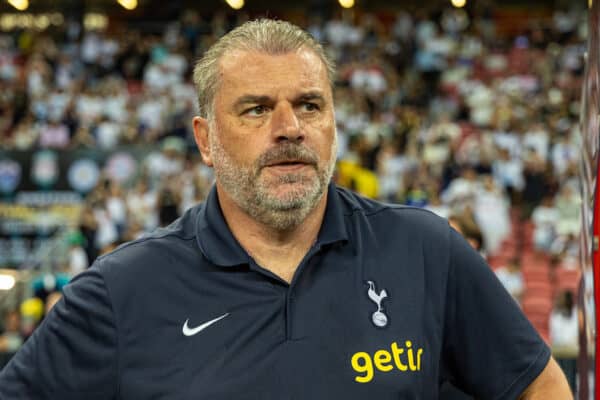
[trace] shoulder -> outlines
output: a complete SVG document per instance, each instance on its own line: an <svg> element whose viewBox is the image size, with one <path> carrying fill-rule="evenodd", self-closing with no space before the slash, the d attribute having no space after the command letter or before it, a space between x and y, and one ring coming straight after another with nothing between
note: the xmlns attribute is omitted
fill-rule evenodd
<svg viewBox="0 0 600 400"><path fill-rule="evenodd" d="M346 217L354 220L368 228L374 229L375 233L382 231L387 234L393 233L406 232L412 235L437 235L447 238L449 233L449 226L447 220L426 209L394 204L386 203L366 198L344 188L336 187L337 194L341 201L344 211Z"/></svg>
<svg viewBox="0 0 600 400"><path fill-rule="evenodd" d="M173 260L177 257L184 256L192 251L197 256L195 244L195 229L198 213L203 203L190 209L181 217L168 226L160 228L148 233L137 239L123 244L112 251L99 257L94 264L94 268L98 269L105 276L128 274L142 274L146 272L158 272L174 265Z"/></svg>

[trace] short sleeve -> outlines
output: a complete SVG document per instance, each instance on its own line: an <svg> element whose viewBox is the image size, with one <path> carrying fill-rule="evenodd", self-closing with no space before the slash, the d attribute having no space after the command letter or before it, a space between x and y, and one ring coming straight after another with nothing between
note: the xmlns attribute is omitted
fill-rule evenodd
<svg viewBox="0 0 600 400"><path fill-rule="evenodd" d="M106 400L115 398L117 375L117 337L111 305L102 275L95 267L80 274L64 288L62 298L55 306L39 327L4 369L0 373L0 399L53 400L57 399L68 400Z"/></svg>
<svg viewBox="0 0 600 400"><path fill-rule="evenodd" d="M473 250L459 234L451 229L450 240L450 262L446 302L443 352L442 357L442 373L459 388L481 399L516 399L543 370L550 359L550 350L523 314L518 305L499 282L490 268L477 252Z"/></svg>

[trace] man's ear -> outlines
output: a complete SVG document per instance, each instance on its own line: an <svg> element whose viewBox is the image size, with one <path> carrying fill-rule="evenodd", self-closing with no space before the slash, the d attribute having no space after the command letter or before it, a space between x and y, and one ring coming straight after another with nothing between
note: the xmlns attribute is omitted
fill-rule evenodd
<svg viewBox="0 0 600 400"><path fill-rule="evenodd" d="M211 167L213 166L209 143L209 124L207 119L197 116L193 118L193 128L195 141L201 155L203 161L207 166Z"/></svg>

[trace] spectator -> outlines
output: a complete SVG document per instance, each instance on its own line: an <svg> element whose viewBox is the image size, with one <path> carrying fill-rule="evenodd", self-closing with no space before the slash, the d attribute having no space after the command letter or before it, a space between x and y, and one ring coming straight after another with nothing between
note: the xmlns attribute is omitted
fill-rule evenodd
<svg viewBox="0 0 600 400"><path fill-rule="evenodd" d="M492 8L484 14L444 8L432 14L400 12L387 24L374 13L355 18L345 13L341 18L310 18L311 32L324 37L339 66L335 97L339 144L337 182L369 196L425 208L445 216L478 247L490 254L507 250L504 240L510 232L527 233L520 220L510 220L515 211L534 224L534 247L570 269L578 266L578 236L580 232L580 190L576 181L580 152L577 141L577 108L583 68L582 12L557 10L548 26L531 19L532 30L513 36L495 30ZM57 150L122 151L121 145L150 146L161 140L159 151L136 148L132 154L146 154L138 180L129 186L100 188L87 195L79 223L88 262L92 262L102 248L105 252L124 238L133 238L170 221L193 204L204 199L212 178L190 156L190 116L195 113L197 98L190 82L190 63L218 36L228 30L242 14L229 18L222 13L208 20L189 10L157 34L147 34L130 27L120 36L84 29L77 21L66 21L63 33L22 31L17 37L0 34L0 149L21 152L45 147ZM76 271L86 264L79 255L72 260ZM517 257L527 244L523 239L514 250Z"/></svg>
<svg viewBox="0 0 600 400"><path fill-rule="evenodd" d="M104 115L97 124L94 129L95 140L101 149L108 150L115 148L120 141L122 136L121 130L121 126L118 122L113 121L106 115Z"/></svg>
<svg viewBox="0 0 600 400"><path fill-rule="evenodd" d="M430 200L428 204L425 208L444 218L448 218L451 213L451 208L446 205L442 203L438 192L434 190L431 194Z"/></svg>
<svg viewBox="0 0 600 400"><path fill-rule="evenodd" d="M0 335L0 370L8 362L14 353L19 349L23 342L23 339L20 330L20 316L18 312L13 310L6 313L4 319L3 329Z"/></svg>
<svg viewBox="0 0 600 400"><path fill-rule="evenodd" d="M108 191L106 195L106 201L105 206L110 219L114 224L117 230L119 237L122 235L126 227L127 221L127 209L123 192L121 186L115 181L110 181Z"/></svg>
<svg viewBox="0 0 600 400"><path fill-rule="evenodd" d="M449 224L453 228L465 238L473 248L480 252L483 252L483 238L480 230L475 221L469 208L467 207L459 214L453 214L448 219Z"/></svg>
<svg viewBox="0 0 600 400"><path fill-rule="evenodd" d="M509 150L505 148L499 148L499 158L492 163L492 168L494 179L502 185L508 192L513 200L517 198L519 193L523 190L525 184L523 174L523 165L521 159L515 156L512 156Z"/></svg>
<svg viewBox="0 0 600 400"><path fill-rule="evenodd" d="M49 122L41 127L39 135L39 143L40 147L44 148L65 149L69 144L70 137L68 129L66 125L55 119L51 119Z"/></svg>
<svg viewBox="0 0 600 400"><path fill-rule="evenodd" d="M59 291L54 291L50 293L49 293L46 299L45 306L45 315L46 315L51 311L54 306L62 297L62 293Z"/></svg>
<svg viewBox="0 0 600 400"><path fill-rule="evenodd" d="M85 243L85 238L79 231L75 231L70 234L68 238L69 247L68 256L68 272L73 276L83 271L88 268L89 264L88 256L83 247Z"/></svg>
<svg viewBox="0 0 600 400"><path fill-rule="evenodd" d="M180 138L174 137L167 137L162 143L162 151L159 153L154 153L148 156L145 160L150 179L154 182L159 182L164 179L168 179L177 176L182 173L185 163L185 144Z"/></svg>
<svg viewBox="0 0 600 400"><path fill-rule="evenodd" d="M525 186L522 194L523 206L523 218L528 219L535 208L539 204L543 197L545 190L548 186L547 181L546 163L544 159L540 157L534 149L528 148L524 157L525 162L524 173Z"/></svg>
<svg viewBox="0 0 600 400"><path fill-rule="evenodd" d="M442 194L441 197L443 202L452 206L463 206L468 203L471 204L475 197L478 189L478 176L475 170L469 167L465 167L459 177L453 180Z"/></svg>
<svg viewBox="0 0 600 400"><path fill-rule="evenodd" d="M95 205L93 211L94 216L97 227L95 238L95 245L97 250L102 254L106 253L111 248L119 241L119 234L116 223L112 219L109 211L106 207L104 193Z"/></svg>
<svg viewBox="0 0 600 400"><path fill-rule="evenodd" d="M16 126L12 135L12 147L16 150L20 151L25 150L32 148L37 141L39 136L39 127L34 123L33 116L29 116L18 122L20 123Z"/></svg>
<svg viewBox="0 0 600 400"><path fill-rule="evenodd" d="M550 317L550 337L553 354L559 364L564 371L573 392L575 392L576 387L577 365L577 358L579 346L579 322L578 311L573 300L573 293L569 291L563 291L557 295L555 307Z"/></svg>
<svg viewBox="0 0 600 400"><path fill-rule="evenodd" d="M542 200L541 204L535 208L531 217L534 224L534 240L535 248L539 250L548 252L556 236L556 227L559 221L560 217L558 210L554 206L554 198L547 194Z"/></svg>
<svg viewBox="0 0 600 400"><path fill-rule="evenodd" d="M503 240L509 235L511 227L509 213L509 203L504 193L496 184L491 175L484 175L482 184L478 185L475 191L473 207L475 219L481 230L485 249L487 253L494 253L498 251Z"/></svg>
<svg viewBox="0 0 600 400"><path fill-rule="evenodd" d="M92 263L96 258L98 254L96 246L96 233L98 228L98 224L95 218L93 208L89 204L85 204L80 215L78 229L84 238L84 249L89 263Z"/></svg>
<svg viewBox="0 0 600 400"><path fill-rule="evenodd" d="M558 212L558 223L556 227L558 235L578 235L581 228L580 218L581 200L574 192L574 188L569 185L564 185L561 189L556 198L555 207Z"/></svg>
<svg viewBox="0 0 600 400"><path fill-rule="evenodd" d="M180 199L176 191L169 187L165 187L159 192L158 197L159 222L160 226L167 226L172 222L179 217L179 205Z"/></svg>
<svg viewBox="0 0 600 400"><path fill-rule="evenodd" d="M530 149L534 151L541 160L547 160L549 155L550 140L550 136L542 123L531 124L531 128L527 130L523 136L522 145L525 149Z"/></svg>
<svg viewBox="0 0 600 400"><path fill-rule="evenodd" d="M504 266L500 267L495 270L496 275L506 289L516 301L520 304L525 287L523 277L518 259L512 259Z"/></svg>

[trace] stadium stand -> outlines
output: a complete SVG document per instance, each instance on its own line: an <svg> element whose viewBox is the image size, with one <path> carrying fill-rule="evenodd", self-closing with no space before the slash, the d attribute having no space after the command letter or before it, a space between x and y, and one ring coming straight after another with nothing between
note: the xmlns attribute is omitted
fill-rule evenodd
<svg viewBox="0 0 600 400"><path fill-rule="evenodd" d="M339 144L337 182L371 197L428 209L446 218L456 218L465 235L478 238L480 249L496 272L513 263L512 278L522 281L522 291L515 297L540 334L551 344L550 320L558 293L569 291L577 297L581 273L577 262L580 204L577 176L580 93L584 64L585 15L582 11L518 12L503 9L471 10L444 8L428 14L400 11L394 14L346 13L328 18L306 17L301 21L337 60L336 103ZM244 14L204 16L193 10L184 10L178 20L167 21L158 29L134 29L122 24L112 29L88 29L81 21L68 19L44 30L20 29L0 33L0 212L0 267L41 272L47 278L35 288L32 283L22 292L44 300L60 289L59 273L71 276L88 267L98 255L172 220L206 196L213 173L201 163L194 146L190 122L196 111L196 94L190 79L193 62L217 37L248 17ZM8 312L0 353L13 353L21 342L14 340L14 308ZM23 340L44 314L30 303L21 308ZM59 249L62 256L49 257L49 249Z"/></svg>

